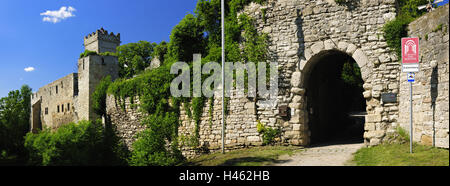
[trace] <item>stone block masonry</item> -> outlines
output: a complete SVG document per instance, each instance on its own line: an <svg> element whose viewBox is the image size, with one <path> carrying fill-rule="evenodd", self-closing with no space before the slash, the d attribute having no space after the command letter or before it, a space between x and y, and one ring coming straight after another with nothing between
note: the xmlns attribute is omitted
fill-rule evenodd
<svg viewBox="0 0 450 186"><path fill-rule="evenodd" d="M420 65L420 72L416 73L415 80L413 84L413 140L426 145L432 145L438 147L449 148L449 4L438 8L432 12L428 13L414 21L409 26L409 36L414 37L419 37ZM409 131L410 119L410 114L409 110L410 106L410 86L407 80L406 73L402 73L400 77L400 93L399 97L400 101L399 109L403 111L399 113L399 125Z"/></svg>
<svg viewBox="0 0 450 186"><path fill-rule="evenodd" d="M139 112L139 104L140 102L139 97L133 98L133 105L130 100L131 98L124 99L124 103L120 103L114 96L108 94L106 101L106 108L107 116L105 119L112 124L116 132L117 136L121 138L127 147L128 149L132 149L132 144L136 141L137 137L136 135L142 131L147 127L143 124L141 124L141 119L145 117L140 110ZM123 108L121 104L125 105Z"/></svg>

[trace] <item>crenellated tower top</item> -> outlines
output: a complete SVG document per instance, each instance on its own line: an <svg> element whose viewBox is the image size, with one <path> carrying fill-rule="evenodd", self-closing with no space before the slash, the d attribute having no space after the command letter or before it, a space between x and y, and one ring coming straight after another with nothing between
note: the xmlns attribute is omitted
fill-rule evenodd
<svg viewBox="0 0 450 186"><path fill-rule="evenodd" d="M121 41L120 40L120 33L117 34L117 35L112 32L110 33L106 30L102 28L84 37L84 45L86 50L95 51L98 53L109 52L116 52L116 47L120 45Z"/></svg>

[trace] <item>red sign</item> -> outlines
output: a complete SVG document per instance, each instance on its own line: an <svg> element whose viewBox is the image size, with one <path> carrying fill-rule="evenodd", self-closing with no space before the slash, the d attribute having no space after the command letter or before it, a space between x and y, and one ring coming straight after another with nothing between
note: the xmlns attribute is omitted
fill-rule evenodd
<svg viewBox="0 0 450 186"><path fill-rule="evenodd" d="M402 38L402 62L403 64L407 63L408 64L415 63L419 63L419 38Z"/></svg>

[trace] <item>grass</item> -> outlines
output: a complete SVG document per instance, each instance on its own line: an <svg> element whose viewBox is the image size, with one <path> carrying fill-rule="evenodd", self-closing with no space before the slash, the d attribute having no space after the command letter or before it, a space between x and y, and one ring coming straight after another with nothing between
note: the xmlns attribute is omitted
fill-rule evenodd
<svg viewBox="0 0 450 186"><path fill-rule="evenodd" d="M414 144L413 148L413 152L411 155L409 148L409 143L397 143L393 144L383 144L373 147L362 148L355 153L354 159L354 163L358 166L449 166L449 151L446 149L441 149L433 147L416 144Z"/></svg>
<svg viewBox="0 0 450 186"><path fill-rule="evenodd" d="M285 146L263 146L261 147L256 147L236 150L228 152L224 154L220 153L215 153L204 155L190 160L184 165L193 166L259 166L272 165L270 164L281 162L281 160L278 160L281 155L292 155L297 152L301 151L301 147Z"/></svg>

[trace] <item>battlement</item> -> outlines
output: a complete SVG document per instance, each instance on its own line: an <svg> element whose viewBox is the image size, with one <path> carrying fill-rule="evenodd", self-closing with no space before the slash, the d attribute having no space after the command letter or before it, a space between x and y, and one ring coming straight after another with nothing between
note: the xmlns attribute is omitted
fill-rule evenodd
<svg viewBox="0 0 450 186"><path fill-rule="evenodd" d="M103 28L102 28L95 31L84 37L85 42L93 38L97 39L106 40L113 42L119 42L120 44L120 33L116 34L115 34L112 32L111 31L108 35L108 31Z"/></svg>
<svg viewBox="0 0 450 186"><path fill-rule="evenodd" d="M90 34L84 37L84 45L86 50L96 51L97 53L110 52L115 52L116 47L120 45L121 41L120 40L120 33L116 34L112 32L108 33L108 31L102 28L101 28Z"/></svg>

